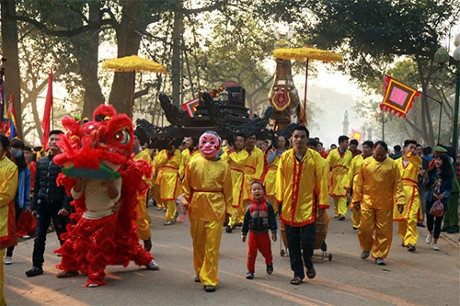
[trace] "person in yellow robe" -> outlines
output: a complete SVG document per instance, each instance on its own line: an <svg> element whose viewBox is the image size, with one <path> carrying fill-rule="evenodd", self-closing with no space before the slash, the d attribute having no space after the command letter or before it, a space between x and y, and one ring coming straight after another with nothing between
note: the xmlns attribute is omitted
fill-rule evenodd
<svg viewBox="0 0 460 306"><path fill-rule="evenodd" d="M274 210L277 215L278 211L278 206L276 202L276 175L280 158L282 154L286 151L289 146L289 141L283 136L281 135L275 138L277 139L274 142L274 148L270 149L266 154L267 162L268 169L263 181L265 186L266 192L266 200L272 205Z"/></svg>
<svg viewBox="0 0 460 306"><path fill-rule="evenodd" d="M227 149L222 155L221 158L228 163L231 173L231 178L233 187L232 202L233 212L229 219L228 225L226 227L226 232L231 233L241 216L243 216L244 210L244 189L245 191L244 168L247 160L250 154L244 149L246 139L243 134L237 134L232 142L228 142Z"/></svg>
<svg viewBox="0 0 460 306"><path fill-rule="evenodd" d="M137 215L137 219L136 223L138 227L136 231L139 235L140 239L143 240L144 245L144 249L149 252L152 247L151 236L151 232L150 228L148 215L147 210L147 193L138 195L138 202L136 206ZM140 142L140 135L134 132L134 137L132 150L134 154L134 160L142 160L146 161L150 166L152 163L149 148L142 149ZM142 178L150 188L152 183L150 178Z"/></svg>
<svg viewBox="0 0 460 306"><path fill-rule="evenodd" d="M356 181L361 165L364 160L372 155L373 145L374 145L372 141L368 140L368 141L363 142L362 149L362 153L358 155L353 158L348 172L348 184L346 188L351 192ZM352 203L350 203L350 207L348 207L352 209L352 214L351 218L353 223L353 229L356 230L358 229L360 221L360 210L354 209Z"/></svg>
<svg viewBox="0 0 460 306"><path fill-rule="evenodd" d="M180 193L180 183L179 170L181 158L181 153L179 149L177 149L182 141L174 138L168 143L168 149L161 150L154 160L154 168L159 172L160 198L166 209L164 225L168 226L174 224L178 215L176 207L176 200Z"/></svg>
<svg viewBox="0 0 460 306"><path fill-rule="evenodd" d="M244 167L244 180L245 184L244 197L244 204L245 202L242 213L237 223L242 224L246 207L246 203L250 203L252 199L250 190L252 180L262 181L262 176L264 168L264 153L261 149L256 146L256 134L247 136L245 149L249 155Z"/></svg>
<svg viewBox="0 0 460 306"><path fill-rule="evenodd" d="M404 211L400 214L395 208L394 215L394 221L398 221L398 234L402 241L402 245L407 247L408 252L416 252L416 245L418 238L418 231L417 226L419 211L421 204L418 188L418 178L422 161L421 157L415 152L417 142L414 140L405 140L403 148L403 155L395 161L397 163L401 176L405 194L406 203Z"/></svg>
<svg viewBox="0 0 460 306"><path fill-rule="evenodd" d="M159 180L157 180L158 174L154 167L155 163L154 161L155 157L159 152L157 148L150 147L148 148L150 157L152 161L152 168L153 172L152 176L151 185L148 191L148 205L152 204L152 205L156 206L158 210L162 210L161 203L159 192Z"/></svg>
<svg viewBox="0 0 460 306"><path fill-rule="evenodd" d="M15 163L10 160L5 155L8 149L10 143L8 137L0 133L0 258L3 259L6 247L15 246L17 243L17 238L15 230L16 221L14 203L14 199L18 185L18 169ZM3 263L0 263L0 305L6 305L6 302L4 294L4 272Z"/></svg>
<svg viewBox="0 0 460 306"><path fill-rule="evenodd" d="M374 145L373 156L365 159L362 163L358 175L358 177L353 187L353 192L352 201L354 208L361 211L361 219L358 231L358 236L360 244L362 250L361 259L365 259L372 255L377 265L385 265L385 259L390 251L393 234L393 212L395 205L400 213L403 211L405 204L405 198L404 191L399 170L395 162L391 158L387 157L388 147L386 143L382 141L377 141Z"/></svg>
<svg viewBox="0 0 460 306"><path fill-rule="evenodd" d="M182 181L185 173L185 169L188 165L191 159L195 156L200 155L200 153L197 147L198 141L196 138L192 137L185 137L185 141L186 147L181 153L181 161L179 169L179 175Z"/></svg>
<svg viewBox="0 0 460 306"><path fill-rule="evenodd" d="M195 282L201 282L206 292L214 292L218 283L218 264L219 254L222 232L222 227L226 215L232 215L232 183L230 171L228 163L217 157L222 142L220 137L216 133L208 131L203 134L200 138L200 149L201 155L194 158L190 161L189 165L185 170L185 174L182 186L185 202L189 210L190 228L190 232L193 242L193 246L194 268L196 273Z"/></svg>
<svg viewBox="0 0 460 306"><path fill-rule="evenodd" d="M348 172L353 156L351 152L347 149L349 144L349 137L343 135L338 138L339 146L335 149L331 150L327 156L327 160L330 166L330 170L329 195L334 199L334 218L335 218L341 221L345 220L347 209L347 192L346 188L347 182Z"/></svg>
<svg viewBox="0 0 460 306"><path fill-rule="evenodd" d="M309 133L306 127L299 125L293 129L291 140L293 148L287 151L281 156L277 172L277 185L276 198L281 207L280 220L284 223L288 244L291 267L295 277L289 282L293 285L299 285L305 276L303 265L305 265L307 271L306 275L310 279L314 278L316 274L312 260L315 238L315 220L316 206L321 216L329 206L329 198L327 192L327 173L319 153L307 147Z"/></svg>

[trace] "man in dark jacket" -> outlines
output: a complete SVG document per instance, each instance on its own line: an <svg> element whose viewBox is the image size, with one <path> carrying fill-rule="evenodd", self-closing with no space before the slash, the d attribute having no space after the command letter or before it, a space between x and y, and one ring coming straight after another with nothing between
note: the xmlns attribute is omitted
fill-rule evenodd
<svg viewBox="0 0 460 306"><path fill-rule="evenodd" d="M24 273L30 277L43 274L42 266L44 261L45 242L48 229L52 218L55 231L62 246L61 234L65 232L68 221L68 216L70 212L70 200L63 186L57 186L56 180L62 168L53 162L54 156L60 153L60 149L57 143L63 132L59 130L52 130L49 135L49 155L45 156L38 160L36 167L36 172L34 182L34 187L32 213L37 220L36 233L33 252L33 267Z"/></svg>

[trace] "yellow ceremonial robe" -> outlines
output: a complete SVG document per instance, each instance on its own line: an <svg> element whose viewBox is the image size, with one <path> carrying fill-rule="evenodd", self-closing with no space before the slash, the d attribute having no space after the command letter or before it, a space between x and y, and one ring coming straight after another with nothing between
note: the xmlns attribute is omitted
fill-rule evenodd
<svg viewBox="0 0 460 306"><path fill-rule="evenodd" d="M405 156L408 160L407 164L404 164L403 156L395 161L401 174L401 176L405 194L406 204L404 210L401 215L395 207L393 217L394 221L398 221L398 234L402 240L402 243L406 246L409 244L416 245L418 238L418 228L417 230L418 213L420 208L421 202L418 189L418 177L420 168L422 164L422 158L417 154L413 154L409 153Z"/></svg>
<svg viewBox="0 0 460 306"><path fill-rule="evenodd" d="M165 221L174 221L176 217L176 206L175 202L181 191L179 174L179 170L181 159L181 152L177 148L170 157L168 151L164 149L154 158L154 164L157 171L159 171L160 193L160 199L166 207Z"/></svg>
<svg viewBox="0 0 460 306"><path fill-rule="evenodd" d="M335 217L345 217L347 213L347 190L346 190L348 171L351 161L353 157L351 151L347 150L342 154L338 149L334 149L328 154L327 159L331 170L330 174L329 189L329 195L333 197L334 203L334 213Z"/></svg>
<svg viewBox="0 0 460 306"><path fill-rule="evenodd" d="M400 204L405 205L405 197L399 170L396 164L391 158L387 158L381 162L376 161L373 156L364 160L361 165L356 182L353 187L352 203L360 202L361 218L358 233L361 249L366 252L371 251L372 258L386 258L389 252L391 245L393 233L393 210L396 205ZM375 238L373 235L375 230Z"/></svg>
<svg viewBox="0 0 460 306"><path fill-rule="evenodd" d="M17 245L17 237L15 231L16 218L15 217L14 199L18 185L18 169L15 163L14 163L4 155L0 159L0 258L3 259L6 247ZM6 305L4 293L4 267L3 263L0 263L0 305Z"/></svg>
<svg viewBox="0 0 460 306"><path fill-rule="evenodd" d="M181 160L179 170L179 176L182 180L183 178L185 173L185 169L188 165L191 159L196 156L199 155L200 155L200 151L196 149L191 151L187 148L188 149L184 149L181 153Z"/></svg>
<svg viewBox="0 0 460 306"><path fill-rule="evenodd" d="M276 193L276 175L280 158L280 156L285 152L280 152L276 150L276 153L273 149L268 153L275 153L274 160L273 158L272 162L268 162L268 169L264 179L264 182L266 194L266 198L274 196ZM271 203L272 205L275 203Z"/></svg>
<svg viewBox="0 0 460 306"><path fill-rule="evenodd" d="M264 183L266 195L266 200L271 203L276 213L278 213L278 205L276 202L276 178L277 172L280 156L284 153L274 149L271 149L267 154L267 162L268 160L268 154L275 154L273 160L270 162L268 162L268 169L265 175L264 179Z"/></svg>
<svg viewBox="0 0 460 306"><path fill-rule="evenodd" d="M290 149L283 154L280 158L277 174L276 198L278 203L282 203L280 218L282 222L291 226L302 226L313 223L315 219L316 206L323 210L329 208L329 198L327 192L327 169L324 162L318 152L308 149L299 163L294 154L294 149Z"/></svg>
<svg viewBox="0 0 460 306"><path fill-rule="evenodd" d="M244 202L248 202L251 201L250 188L251 181L255 179L256 180L260 181L263 173L264 167L264 154L262 150L258 147L254 147L250 152L248 151L249 156L246 161L244 168L244 173L245 189L243 197L244 197Z"/></svg>
<svg viewBox="0 0 460 306"><path fill-rule="evenodd" d="M348 182L347 179L348 175L348 171L353 157L351 151L347 150L342 155L337 149L333 149L335 150L331 150L327 157L327 160L331 169L329 187L329 195L332 197L347 197L347 190L343 187L346 187Z"/></svg>
<svg viewBox="0 0 460 306"><path fill-rule="evenodd" d="M221 158L228 163L231 172L232 186L233 184L232 207L237 208L241 206L243 202L244 188L244 167L249 156L248 152L246 150L242 150L238 152L234 150L226 151L222 154Z"/></svg>
<svg viewBox="0 0 460 306"><path fill-rule="evenodd" d="M138 195L138 202L136 206L137 218L136 222L138 226L137 231L141 240L148 240L151 236L151 234L149 222L149 218L147 212L147 191L146 193ZM134 156L134 160L143 160L148 162L151 166L152 162L149 149L146 148ZM143 180L147 183L149 187L152 187L153 183L151 179L143 178Z"/></svg>
<svg viewBox="0 0 460 306"><path fill-rule="evenodd" d="M0 246L3 248L7 247L8 241L12 239L15 234L12 230L11 223L15 225L16 223L14 205L14 199L18 185L18 169L15 163L5 156L0 158L0 242ZM12 215L12 221L10 219Z"/></svg>
<svg viewBox="0 0 460 306"><path fill-rule="evenodd" d="M178 173L181 159L181 151L176 149L173 154L174 155L169 156L167 150L163 150L155 157L154 161L155 169L161 172L160 181L160 197L162 201L172 200L176 200L180 192L180 182Z"/></svg>
<svg viewBox="0 0 460 306"><path fill-rule="evenodd" d="M347 180L348 182L346 188L351 191L353 187L357 180L357 176L359 172L361 165L364 160L363 154L359 154L352 159L349 170L347 176ZM351 202L349 207L353 209L352 218L353 224L353 228L358 228L360 221L360 211L353 208L352 202Z"/></svg>
<svg viewBox="0 0 460 306"><path fill-rule="evenodd" d="M216 286L218 283L218 260L222 231L222 225L225 219L225 214L232 214L232 181L229 167L226 161L220 160L209 160L201 156L197 156L190 161L189 165L185 170L185 174L182 186L182 190L189 207L190 229L190 233L193 240L193 246L194 266L196 274L198 275L203 286L208 285Z"/></svg>

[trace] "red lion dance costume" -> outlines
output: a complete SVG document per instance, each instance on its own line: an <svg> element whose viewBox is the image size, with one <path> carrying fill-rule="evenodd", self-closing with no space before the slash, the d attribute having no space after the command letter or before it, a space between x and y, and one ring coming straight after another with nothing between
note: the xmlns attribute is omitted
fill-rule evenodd
<svg viewBox="0 0 460 306"><path fill-rule="evenodd" d="M112 105L100 105L94 112L92 121L83 122L66 116L62 122L67 131L60 144L63 152L55 157L54 162L64 166L59 180L74 197L75 212L71 216L72 221L68 226L68 232L62 235L65 243L54 252L62 254L61 263L56 267L71 276L78 275L77 271L89 276L85 286L95 287L104 284L105 270L106 265L122 265L126 267L132 259L139 266L146 265L148 269L157 270L158 266L150 253L144 250L140 243L135 224L136 218L137 195L146 192L148 186L143 182L143 177L151 177L153 168L144 161L135 161L130 157L133 139L133 128L131 119L126 114L117 114ZM114 200L108 197L106 184L112 180L117 187L118 195ZM81 192L77 192L72 188L76 186L77 179L84 182Z"/></svg>

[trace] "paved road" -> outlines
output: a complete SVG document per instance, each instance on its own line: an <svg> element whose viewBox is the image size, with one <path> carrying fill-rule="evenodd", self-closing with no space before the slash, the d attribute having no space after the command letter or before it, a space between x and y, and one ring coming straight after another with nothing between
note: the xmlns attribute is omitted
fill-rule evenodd
<svg viewBox="0 0 460 306"><path fill-rule="evenodd" d="M356 231L352 230L351 222L348 217L344 222L331 220L327 237L328 253L332 254L332 261L321 259L321 251L315 251L315 265L317 277L298 286L288 284L292 276L289 266L289 257L280 255L280 242L273 243L274 263L274 274L266 275L264 261L260 254L257 259L255 279L246 281L246 244L241 243L239 231L235 231L231 234L223 233L219 271L220 282L215 293L206 293L199 284L193 281L195 274L193 269L191 241L187 226L178 223L172 226L163 226L163 212L151 206L148 211L152 217L153 253L160 266L160 271L151 271L132 265L127 267L113 266L107 268L107 285L96 288L84 288L85 276L57 280L55 275L58 271L55 266L60 260L52 252L58 245L54 233L49 233L43 275L27 279L24 272L30 268L33 240L22 241L15 251L13 264L5 267L5 294L9 305L240 305L255 304L264 305L460 305L460 268L458 234L450 235L444 233L439 243L441 251L436 253L424 241L426 230L421 228L416 253L410 253L400 245L400 239L395 235L386 266L378 266L370 259L364 261L359 258L360 252Z"/></svg>

